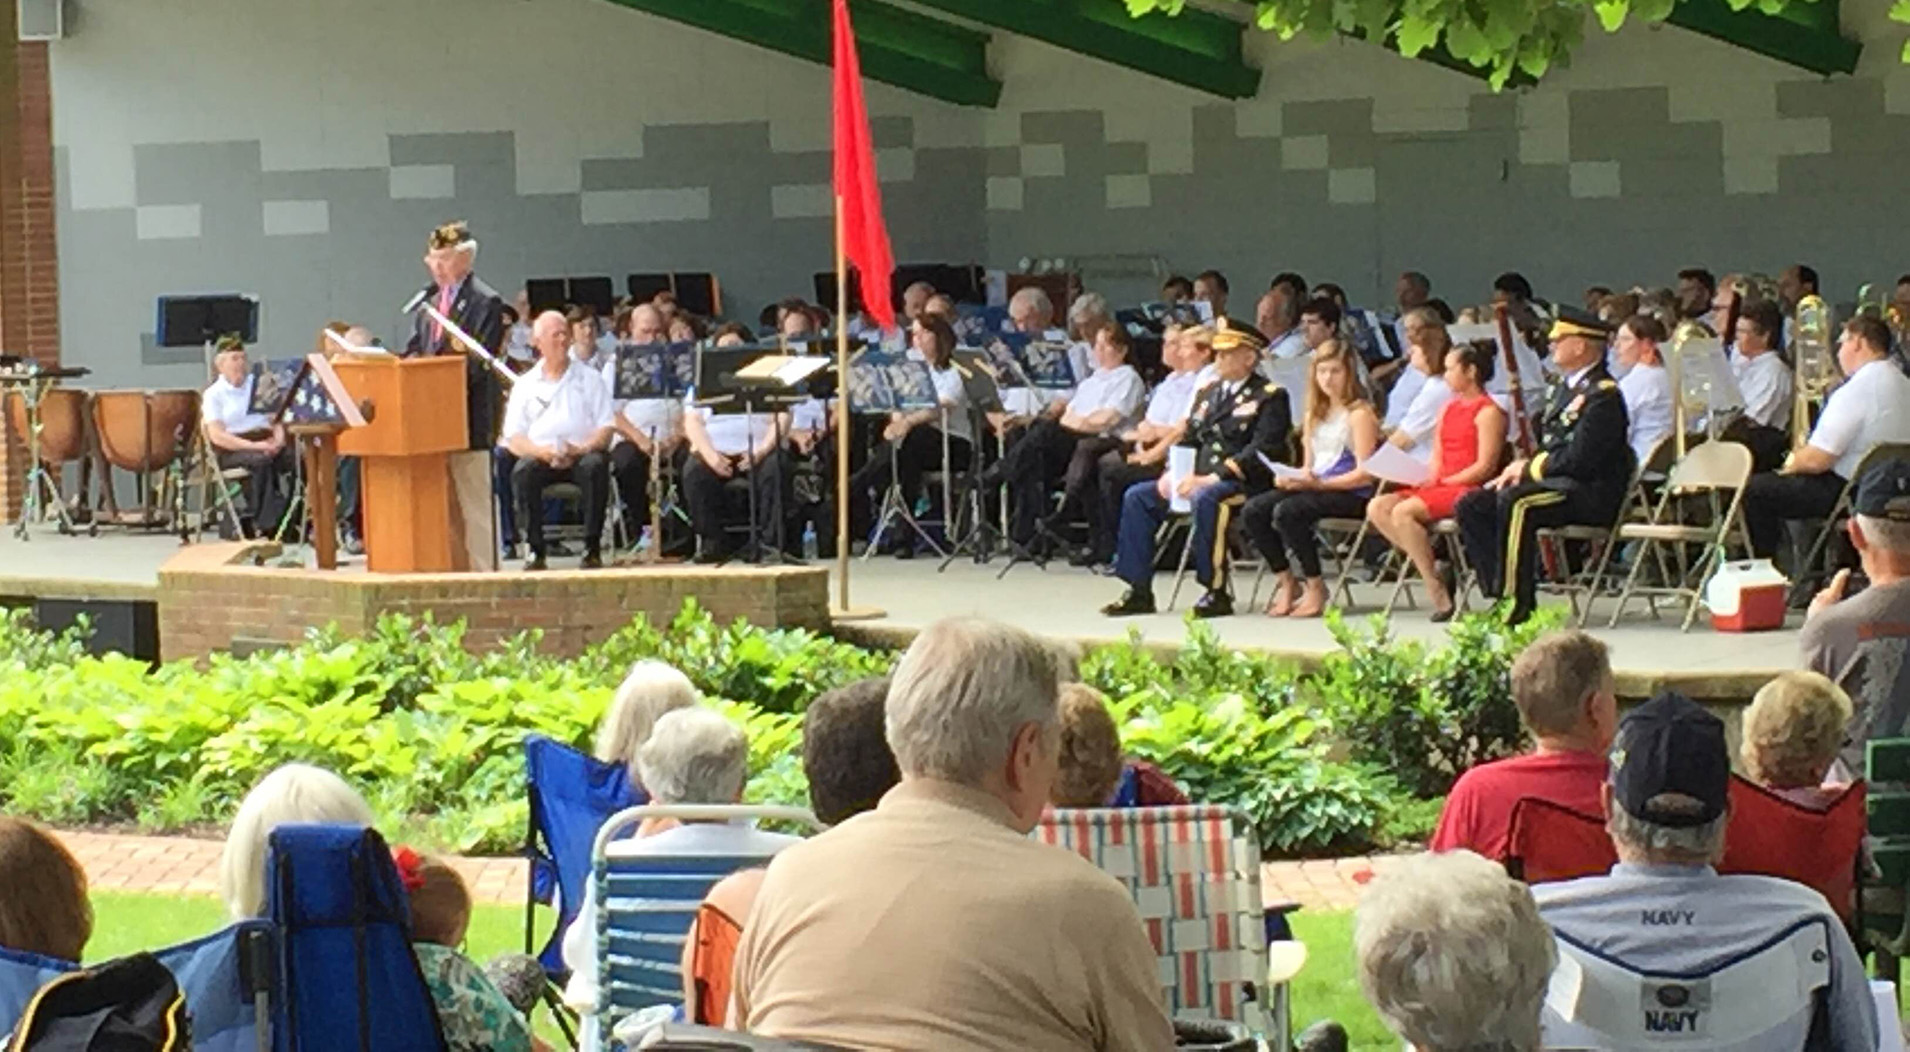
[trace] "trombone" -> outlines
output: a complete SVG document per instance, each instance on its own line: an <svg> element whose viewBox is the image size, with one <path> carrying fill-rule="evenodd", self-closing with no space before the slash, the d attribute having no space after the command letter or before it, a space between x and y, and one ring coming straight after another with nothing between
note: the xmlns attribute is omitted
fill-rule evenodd
<svg viewBox="0 0 1910 1052"><path fill-rule="evenodd" d="M1718 396L1713 392L1715 367L1711 359L1723 357L1724 339L1711 333L1705 326L1694 320L1688 319L1679 323L1674 331L1666 364L1670 371L1674 400L1674 439L1677 456L1681 460L1686 455L1692 421L1699 417L1705 421L1708 437L1715 437L1718 430Z"/></svg>
<svg viewBox="0 0 1910 1052"><path fill-rule="evenodd" d="M1833 321L1830 308L1820 296L1812 295L1802 298L1796 310L1792 343L1794 367L1792 430L1792 449L1801 448L1808 440L1814 409L1820 407L1830 390L1841 378L1836 358L1833 337Z"/></svg>

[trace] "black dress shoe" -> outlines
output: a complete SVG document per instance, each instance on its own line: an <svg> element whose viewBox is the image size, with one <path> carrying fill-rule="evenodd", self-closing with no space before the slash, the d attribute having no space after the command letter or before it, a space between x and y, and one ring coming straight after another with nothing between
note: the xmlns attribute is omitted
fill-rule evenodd
<svg viewBox="0 0 1910 1052"><path fill-rule="evenodd" d="M1118 601L1104 606L1101 611L1105 616L1114 617L1136 616L1156 613L1157 609L1152 592L1131 588Z"/></svg>
<svg viewBox="0 0 1910 1052"><path fill-rule="evenodd" d="M1310 1026L1296 1037L1294 1046L1297 1052L1347 1052L1349 1045L1349 1035L1341 1025L1331 1020L1322 1020Z"/></svg>
<svg viewBox="0 0 1910 1052"><path fill-rule="evenodd" d="M1207 591L1195 604L1192 611L1194 618L1205 619L1230 616L1235 612L1231 595L1223 591Z"/></svg>
<svg viewBox="0 0 1910 1052"><path fill-rule="evenodd" d="M543 571L547 569L546 557L542 554L534 554L525 564L523 569L528 572L534 572Z"/></svg>
<svg viewBox="0 0 1910 1052"><path fill-rule="evenodd" d="M1445 623L1451 621L1456 613L1457 609L1456 605L1443 610L1435 611L1430 615L1429 620L1433 623Z"/></svg>
<svg viewBox="0 0 1910 1052"><path fill-rule="evenodd" d="M1506 614L1505 623L1508 627L1515 627L1522 624L1530 618L1534 612L1534 607L1522 605L1515 602Z"/></svg>
<svg viewBox="0 0 1910 1052"><path fill-rule="evenodd" d="M600 552L587 552L580 561L579 567L584 570L599 569L603 567L603 563Z"/></svg>

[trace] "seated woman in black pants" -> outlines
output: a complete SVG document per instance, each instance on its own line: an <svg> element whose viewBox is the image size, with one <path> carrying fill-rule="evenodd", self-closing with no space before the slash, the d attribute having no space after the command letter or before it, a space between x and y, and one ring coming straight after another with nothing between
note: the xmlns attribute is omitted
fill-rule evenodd
<svg viewBox="0 0 1910 1052"><path fill-rule="evenodd" d="M873 526L873 511L893 479L903 499L912 510L921 493L924 473L943 466L943 428L947 429L947 447L951 470L965 470L970 462L973 430L961 369L952 361L957 339L948 321L937 314L924 314L912 324L912 344L929 366L941 408L892 414L883 432L884 443L873 451L864 466L849 478L851 538L866 537ZM913 557L915 539L899 524L886 532L885 540L899 558Z"/></svg>
<svg viewBox="0 0 1910 1052"><path fill-rule="evenodd" d="M1352 351L1337 340L1326 341L1314 352L1302 434L1305 453L1302 474L1275 479L1276 488L1249 500L1242 512L1243 523L1268 567L1276 573L1274 592L1266 613L1270 616L1320 616L1329 598L1322 576L1316 524L1324 518L1362 518L1372 490L1372 478L1359 466L1375 450L1381 438L1379 419L1356 378ZM1305 579L1304 593L1295 605L1295 582L1287 561L1289 551Z"/></svg>

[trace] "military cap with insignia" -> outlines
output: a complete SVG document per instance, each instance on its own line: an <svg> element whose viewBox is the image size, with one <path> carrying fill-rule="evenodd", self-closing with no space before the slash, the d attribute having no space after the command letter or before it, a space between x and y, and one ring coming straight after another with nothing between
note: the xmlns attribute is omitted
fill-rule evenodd
<svg viewBox="0 0 1910 1052"><path fill-rule="evenodd" d="M435 251L475 247L476 242L464 220L459 220L441 225L433 230L428 239L428 250Z"/></svg>
<svg viewBox="0 0 1910 1052"><path fill-rule="evenodd" d="M1581 336L1602 341L1610 339L1616 331L1614 326L1592 313L1576 307L1560 306L1547 338L1554 341L1569 336Z"/></svg>
<svg viewBox="0 0 1910 1052"><path fill-rule="evenodd" d="M1223 316L1215 320L1212 346L1216 354L1238 349L1248 349L1257 354L1267 349L1268 341L1259 330L1243 322Z"/></svg>

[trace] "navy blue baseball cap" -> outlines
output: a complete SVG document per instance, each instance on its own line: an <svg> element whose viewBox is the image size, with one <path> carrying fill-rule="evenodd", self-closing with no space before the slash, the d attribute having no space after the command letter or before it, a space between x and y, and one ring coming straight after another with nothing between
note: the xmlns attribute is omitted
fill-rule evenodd
<svg viewBox="0 0 1910 1052"><path fill-rule="evenodd" d="M1629 712L1621 719L1610 754L1610 781L1616 801L1631 816L1656 825L1683 828L1701 826L1717 819L1726 811L1731 770L1723 722L1682 694L1667 690ZM1657 799L1670 793L1696 801L1696 806L1669 806Z"/></svg>

